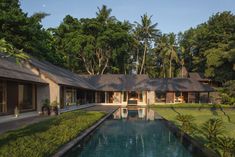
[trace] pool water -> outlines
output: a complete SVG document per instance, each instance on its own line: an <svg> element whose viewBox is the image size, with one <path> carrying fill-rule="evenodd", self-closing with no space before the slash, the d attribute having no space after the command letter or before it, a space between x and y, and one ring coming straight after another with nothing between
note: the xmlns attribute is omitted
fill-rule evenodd
<svg viewBox="0 0 235 157"><path fill-rule="evenodd" d="M94 133L86 138L81 144L77 144L73 149L66 154L67 157L191 157L192 155L180 142L171 132L164 124L161 120L152 120L152 121L136 118L138 119L118 119L120 120L113 119L109 119L104 122Z"/></svg>

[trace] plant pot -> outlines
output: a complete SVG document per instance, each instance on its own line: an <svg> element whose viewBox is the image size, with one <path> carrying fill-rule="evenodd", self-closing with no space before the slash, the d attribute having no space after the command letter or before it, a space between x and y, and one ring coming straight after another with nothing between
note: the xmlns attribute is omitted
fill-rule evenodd
<svg viewBox="0 0 235 157"><path fill-rule="evenodd" d="M51 114L49 114L53 116L54 115L58 115L58 107L53 107L55 106L51 107Z"/></svg>
<svg viewBox="0 0 235 157"><path fill-rule="evenodd" d="M50 115L50 111L49 107L42 107L42 114L45 115Z"/></svg>

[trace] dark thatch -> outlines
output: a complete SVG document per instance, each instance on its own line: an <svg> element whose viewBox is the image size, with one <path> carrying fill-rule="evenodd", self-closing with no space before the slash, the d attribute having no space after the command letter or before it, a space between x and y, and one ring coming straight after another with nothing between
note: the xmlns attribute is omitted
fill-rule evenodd
<svg viewBox="0 0 235 157"><path fill-rule="evenodd" d="M54 65L46 61L40 61L32 57L31 57L29 62L34 66L39 69L42 73L47 75L47 76L58 84L62 85L69 86L86 89L95 90L95 87L94 87L81 77L78 75L70 71Z"/></svg>
<svg viewBox="0 0 235 157"><path fill-rule="evenodd" d="M31 56L29 63L31 64L48 77L53 80L58 84L62 85L69 86L91 90L104 91L160 91L165 92L170 91L177 92L175 91L188 92L211 92L215 90L208 85L199 82L202 78L197 72L190 76L195 78L175 78L149 79L148 75L133 75L115 74L93 75L79 75L45 61L40 61L32 57ZM25 67L15 64L13 61L1 59L0 62L0 78L6 78L15 79L34 82L45 83L45 81Z"/></svg>
<svg viewBox="0 0 235 157"><path fill-rule="evenodd" d="M81 76L85 79L97 89L95 90L104 91L133 91L137 90L136 87L143 83L147 82L149 79L150 78L146 75L133 75L115 74L107 74L103 75L78 75Z"/></svg>
<svg viewBox="0 0 235 157"><path fill-rule="evenodd" d="M207 81L211 81L209 79L205 78L204 74L203 73L191 72L189 74L189 78L199 81L203 81L201 82Z"/></svg>
<svg viewBox="0 0 235 157"><path fill-rule="evenodd" d="M152 91L160 91L164 92L171 91L175 92L179 91L184 92L210 92L214 91L214 89L208 85L202 83L193 79L185 78L163 78L161 79L157 79L149 80L147 84L147 88Z"/></svg>
<svg viewBox="0 0 235 157"><path fill-rule="evenodd" d="M0 77L2 78L15 80L19 80L32 82L39 83L47 83L38 76L32 72L27 68L26 69L23 65L17 64L16 63L13 59L0 59Z"/></svg>

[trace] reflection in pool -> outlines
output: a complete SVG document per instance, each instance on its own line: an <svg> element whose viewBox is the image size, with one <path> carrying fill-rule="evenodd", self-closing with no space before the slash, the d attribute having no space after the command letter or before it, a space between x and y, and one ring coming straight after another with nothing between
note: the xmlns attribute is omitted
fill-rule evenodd
<svg viewBox="0 0 235 157"><path fill-rule="evenodd" d="M66 156L75 157L79 156L80 157L189 157L193 156L190 153L170 131L163 123L161 120L147 120L148 115L147 109L141 111L137 110L134 114L132 110L126 110L126 111L121 108L114 114L114 118L105 121L92 135L87 137L83 142L72 149ZM123 118L123 114L128 116ZM152 119L154 117L148 116ZM144 115L144 120L143 117L143 113ZM136 117L133 115L137 115Z"/></svg>

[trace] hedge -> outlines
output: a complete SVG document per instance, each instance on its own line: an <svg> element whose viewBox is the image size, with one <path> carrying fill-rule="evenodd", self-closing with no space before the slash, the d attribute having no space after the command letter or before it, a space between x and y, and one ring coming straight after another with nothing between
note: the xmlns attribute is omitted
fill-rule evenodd
<svg viewBox="0 0 235 157"><path fill-rule="evenodd" d="M5 133L0 136L0 156L8 157L46 157L50 156L56 152L59 148L68 142L76 137L80 133L93 124L106 114L102 112L97 112L89 111L91 112L79 111L74 111L72 112L68 112L44 121L30 125L20 129Z"/></svg>

